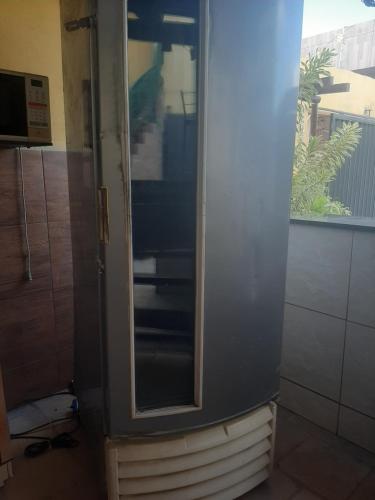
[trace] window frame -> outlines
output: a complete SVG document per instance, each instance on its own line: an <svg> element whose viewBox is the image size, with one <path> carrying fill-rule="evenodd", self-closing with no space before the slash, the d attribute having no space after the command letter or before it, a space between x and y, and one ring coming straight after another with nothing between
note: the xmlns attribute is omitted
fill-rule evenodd
<svg viewBox="0 0 375 500"><path fill-rule="evenodd" d="M205 258L206 179L207 110L208 55L209 35L209 0L199 0L199 34L197 100L197 177L196 200L196 233L195 256L195 312L194 345L194 403L189 405L179 405L141 411L137 409L136 400L135 339L134 304L133 264L132 225L130 141L128 62L128 1L124 0L124 57L126 121L125 127L126 133L126 169L127 177L126 181L125 206L127 210L127 237L129 278L129 315L130 355L131 419L139 419L179 414L202 410L203 406L203 355L204 333L204 292Z"/></svg>

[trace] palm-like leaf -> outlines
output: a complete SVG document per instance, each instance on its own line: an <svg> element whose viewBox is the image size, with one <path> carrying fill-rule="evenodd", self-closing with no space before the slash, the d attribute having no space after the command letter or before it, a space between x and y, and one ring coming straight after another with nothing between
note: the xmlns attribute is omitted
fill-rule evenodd
<svg viewBox="0 0 375 500"><path fill-rule="evenodd" d="M329 49L324 49L301 63L297 123L297 130L293 171L292 195L291 200L291 210L293 214L304 215L315 215L338 214L349 215L350 211L341 203L330 198L328 186L344 163L346 158L350 157L354 151L360 139L361 131L358 123L345 123L331 135L330 140L324 141L318 137L311 137L306 143L303 136L304 115L311 105L312 98L316 93L322 76L329 76L328 68L335 53Z"/></svg>

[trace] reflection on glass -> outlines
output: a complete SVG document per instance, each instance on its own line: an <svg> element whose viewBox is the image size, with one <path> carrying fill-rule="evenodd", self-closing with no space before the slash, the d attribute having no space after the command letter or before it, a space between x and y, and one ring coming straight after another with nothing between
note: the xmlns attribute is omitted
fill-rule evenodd
<svg viewBox="0 0 375 500"><path fill-rule="evenodd" d="M131 158L131 185L134 289L135 369L136 405L139 411L194 403L194 338L195 316L195 267L197 148L197 66L198 44L198 0L128 0L128 61Z"/></svg>

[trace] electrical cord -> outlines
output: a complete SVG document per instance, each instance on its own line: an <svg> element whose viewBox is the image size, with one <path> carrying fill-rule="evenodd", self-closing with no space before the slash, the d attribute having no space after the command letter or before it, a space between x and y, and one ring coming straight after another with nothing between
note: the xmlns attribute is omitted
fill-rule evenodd
<svg viewBox="0 0 375 500"><path fill-rule="evenodd" d="M78 409L78 403L77 399L74 399L70 408L72 409L72 415L69 417L58 418L46 423L18 433L14 433L10 435L10 439L26 439L37 440L37 441L27 446L24 451L24 456L30 458L35 457L45 452L50 449L73 448L79 446L79 441L71 436L80 428L80 419ZM29 434L58 422L62 422L65 421L77 422L76 427L70 431L61 433L53 437L47 436L30 436Z"/></svg>
<svg viewBox="0 0 375 500"><path fill-rule="evenodd" d="M27 446L24 451L24 456L28 458L33 458L45 452L49 449L50 445L51 444L47 441L39 441L37 442Z"/></svg>
<svg viewBox="0 0 375 500"><path fill-rule="evenodd" d="M24 456L29 458L33 458L45 452L49 449L69 449L77 447L79 445L79 441L71 436L71 433L62 433L52 438L43 437L39 437L40 441L38 441L27 446L24 451ZM32 439L31 437L28 438Z"/></svg>
<svg viewBox="0 0 375 500"><path fill-rule="evenodd" d="M24 168L22 155L20 147L17 147L18 155L21 173L21 188L22 192L23 212L24 224L26 247L27 251L26 264L26 279L32 282L31 257L31 252L29 238L28 229L27 210L25 193L24 172Z"/></svg>
<svg viewBox="0 0 375 500"><path fill-rule="evenodd" d="M61 419L57 419L53 422L65 420L77 421L76 427L70 431L61 433L53 437L45 436L28 436L27 434L31 432L31 429L25 433L11 434L11 439L26 439L39 440L27 446L24 450L24 456L30 458L36 457L50 449L74 448L79 445L79 440L76 439L71 435L79 429L80 425L80 419L78 413L71 418Z"/></svg>

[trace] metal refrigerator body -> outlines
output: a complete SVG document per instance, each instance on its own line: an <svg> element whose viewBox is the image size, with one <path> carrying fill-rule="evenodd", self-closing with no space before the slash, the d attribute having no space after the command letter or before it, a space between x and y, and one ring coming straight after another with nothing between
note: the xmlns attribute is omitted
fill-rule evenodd
<svg viewBox="0 0 375 500"><path fill-rule="evenodd" d="M108 189L109 243L101 247L98 254L104 269L99 269L101 278L102 338L101 349L88 354L87 342L77 341L76 360L80 374L84 365L91 374L102 372L101 376L92 376L92 387L87 381L80 387L80 376L76 382L83 401L93 401L87 394L104 394L94 400L104 402L101 408L105 424L104 429L109 437L175 432L207 426L244 414L274 399L278 395L289 214L289 203L298 83L302 9L302 1L276 0L233 1L211 0L207 6L207 56L206 63L204 149L205 184L204 285L202 383L202 408L189 412L142 418L132 417L131 334L131 276L129 236L129 170L126 50L126 4L117 0L98 0L96 18L98 38L97 94L98 144L98 172L100 183ZM77 323L76 335L88 337L85 319L88 315L87 304L76 302ZM85 264L77 252L74 258L75 274ZM89 331L98 345L99 327ZM80 282L75 284L79 294L84 293ZM73 251L83 246L75 245L73 233Z"/></svg>

